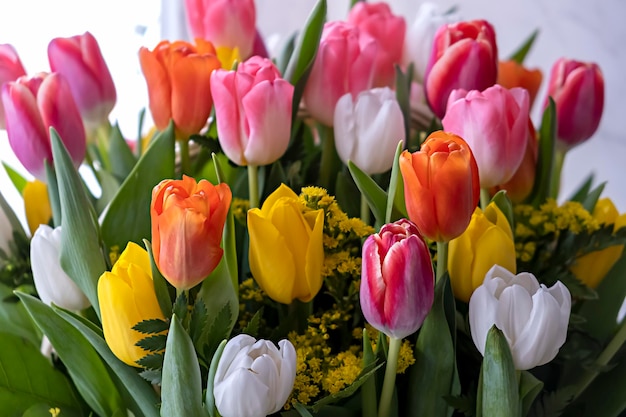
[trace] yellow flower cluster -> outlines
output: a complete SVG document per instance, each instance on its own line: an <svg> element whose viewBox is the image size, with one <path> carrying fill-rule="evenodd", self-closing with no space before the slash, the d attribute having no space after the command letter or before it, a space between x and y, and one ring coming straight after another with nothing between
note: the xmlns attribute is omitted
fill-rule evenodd
<svg viewBox="0 0 626 417"><path fill-rule="evenodd" d="M409 340L405 339L402 343L398 359L397 374L403 374L409 367L415 363L413 347ZM380 332L367 323L366 326L366 330L373 349L371 350L376 351L377 347L377 342ZM354 339L362 340L362 329L354 329L353 333Z"/></svg>
<svg viewBox="0 0 626 417"><path fill-rule="evenodd" d="M242 224L246 224L247 213L249 209L249 200L234 197L231 202L231 206L230 209L232 213L235 220Z"/></svg>

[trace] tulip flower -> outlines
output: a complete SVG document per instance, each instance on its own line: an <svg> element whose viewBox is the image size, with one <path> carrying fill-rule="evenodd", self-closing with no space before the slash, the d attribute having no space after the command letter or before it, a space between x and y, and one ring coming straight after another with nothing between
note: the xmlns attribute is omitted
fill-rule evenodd
<svg viewBox="0 0 626 417"><path fill-rule="evenodd" d="M40 225L44 224L48 224L52 216L52 211L46 184L38 180L37 180L27 182L22 192L24 203L26 219L31 233L33 235Z"/></svg>
<svg viewBox="0 0 626 417"><path fill-rule="evenodd" d="M52 152L49 134L49 128L53 126L59 135L76 167L82 163L86 150L85 131L81 117L73 97L68 83L61 74L54 73L48 74L41 73L30 78L22 77L16 81L5 83L2 87L2 100L5 112L7 133L10 145L16 156L27 170L39 180L46 181L44 161L51 163L52 159Z"/></svg>
<svg viewBox="0 0 626 417"><path fill-rule="evenodd" d="M65 38L55 38L48 44L48 58L51 70L63 75L67 80L86 127L90 130L94 129L108 122L108 117L116 102L116 89L109 70L103 57L97 41L91 33L85 32L84 34Z"/></svg>
<svg viewBox="0 0 626 417"><path fill-rule="evenodd" d="M364 317L373 327L392 338L401 339L414 333L422 324L432 306L434 298L434 274L429 250L415 224L408 220L402 219L392 223L384 225L378 233L369 236L364 242L362 252L362 273L360 291L360 302Z"/></svg>
<svg viewBox="0 0 626 417"><path fill-rule="evenodd" d="M517 87L523 88L527 90L529 95L529 106L532 107L543 78L542 72L538 69L528 69L518 62L511 60L500 61L498 65L498 74L497 83L505 88L510 89Z"/></svg>
<svg viewBox="0 0 626 417"><path fill-rule="evenodd" d="M449 242L448 255L448 271L453 292L456 298L467 303L474 290L483 283L486 273L491 269L493 265L497 264L511 272L516 274L516 254L512 230L506 217L494 202L491 202L484 211L477 207L466 230L458 237Z"/></svg>
<svg viewBox="0 0 626 417"><path fill-rule="evenodd" d="M624 245L614 245L601 250L591 252L583 255L576 258L575 263L570 267L570 271L582 282L590 288L596 288L603 279L622 256L624 249ZM609 225L613 225L613 230L616 231L621 228L626 227L626 212L620 215L617 209L613 203L609 198L603 198L598 201L593 211L593 216L600 224Z"/></svg>
<svg viewBox="0 0 626 417"><path fill-rule="evenodd" d="M435 114L441 119L445 114L449 96L454 89L476 90L481 91L495 84L497 78L498 58L495 31L491 24L483 20L475 20L446 25L439 28L434 37L433 46L424 78L424 84L428 103Z"/></svg>
<svg viewBox="0 0 626 417"><path fill-rule="evenodd" d="M334 111L337 102L345 93L350 93L355 97L362 91L370 89L373 85L377 56L380 52L380 45L373 39L367 39L358 28L345 22L327 22L324 27L317 54L303 93L303 99L309 112L314 119L328 126L333 126Z"/></svg>
<svg viewBox="0 0 626 417"><path fill-rule="evenodd" d="M296 361L297 357L295 349L291 342L287 340L278 341L279 349L270 341L261 339L257 341L251 336L244 334L240 334L229 340L226 344L218 363L215 375L213 392L216 407L222 417L263 417L280 411L286 402L293 388L296 375Z"/></svg>
<svg viewBox="0 0 626 417"><path fill-rule="evenodd" d="M0 88L5 82L14 81L27 74L18 55L14 47L9 44L0 44ZM5 129L5 121L4 110L2 100L0 100L0 129Z"/></svg>
<svg viewBox="0 0 626 417"><path fill-rule="evenodd" d="M459 236L467 227L479 199L480 191L477 165L471 150L467 143L457 135L436 130L427 138L419 151L412 153L405 150L401 155L399 163L404 183L405 200L409 219L415 223L423 236L435 241L446 242Z"/></svg>
<svg viewBox="0 0 626 417"><path fill-rule="evenodd" d="M553 64L550 75L547 94L555 101L557 122L557 142L561 147L568 149L590 138L598 128L603 111L604 101L604 79L601 71L597 64L582 62L561 58ZM547 97L544 106L548 104Z"/></svg>
<svg viewBox="0 0 626 417"><path fill-rule="evenodd" d="M143 46L140 50L139 55L142 70L147 82L149 97L149 106L155 124L159 130L164 130L168 125L170 120L174 121L178 138L187 139L190 135L198 133L205 125L212 109L212 104L210 88L210 79L212 71L220 67L220 63L216 55L216 50L210 42L197 39L195 45L181 41L172 42L162 41L151 51Z"/></svg>
<svg viewBox="0 0 626 417"><path fill-rule="evenodd" d="M350 93L346 94L339 99L335 108L334 123L335 145L339 156L346 165L349 159L366 173L372 174L382 173L391 169L398 142L405 140L404 120L403 115L395 94L390 88L384 87L361 92L354 101Z"/></svg>
<svg viewBox="0 0 626 417"><path fill-rule="evenodd" d="M278 70L269 59L256 56L240 64L235 71L216 70L211 78L211 88L215 109L219 141L223 151L229 159L239 165L265 165L273 163L281 157L287 149L291 133L292 106L294 87L287 81L281 78Z"/></svg>
<svg viewBox="0 0 626 417"><path fill-rule="evenodd" d="M521 164L527 145L528 137L529 109L528 92L521 88L515 88L508 90L498 85L493 85L482 92L476 91L455 90L450 94L447 111L442 121L444 130L454 133L462 137L469 145L477 162L480 178L480 184L482 188L487 188L502 184L510 180Z"/></svg>
<svg viewBox="0 0 626 417"><path fill-rule="evenodd" d="M509 345L516 370L527 370L550 362L557 354L566 339L571 307L571 296L568 288L559 281L549 288L539 283L533 274L525 272L516 275L498 265L494 265L486 275L483 284L474 291L469 303L469 321L472 338L479 352L484 355L487 333L494 324L503 332Z"/></svg>
<svg viewBox="0 0 626 417"><path fill-rule="evenodd" d="M61 265L60 256L62 230L60 226L53 229L49 225L42 224L37 229L32 237L30 251L31 265L34 284L40 299L46 304L50 305L52 303L69 310L83 310L91 304L82 291L70 277L66 274Z"/></svg>
<svg viewBox="0 0 626 417"><path fill-rule="evenodd" d="M295 193L283 183L279 188L269 195L260 209L256 208L248 211L248 227L250 238L249 255L250 269L255 280L271 299L288 305L296 298L304 302L310 301L319 291L323 283L322 268L324 260L323 237L324 214L323 210L306 211Z"/></svg>
<svg viewBox="0 0 626 417"><path fill-rule="evenodd" d="M188 26L193 37L209 41L217 47L238 48L242 57L247 58L252 54L256 33L256 12L254 0L185 0L185 8Z"/></svg>
<svg viewBox="0 0 626 417"><path fill-rule="evenodd" d="M137 361L150 353L135 344L146 336L131 328L142 321L154 319L166 320L161 310L155 293L152 275L150 259L148 252L133 242L129 242L110 272L104 272L98 282L98 294L104 337L111 351L122 361L131 366L138 366Z"/></svg>
<svg viewBox="0 0 626 417"><path fill-rule="evenodd" d="M221 245L222 234L232 196L231 191L227 184L222 183L215 186L206 180L195 181L192 177L184 176L182 180L163 180L153 189L151 206L152 248L155 262L163 276L176 288L184 290L194 287L210 274L218 266L223 254Z"/></svg>

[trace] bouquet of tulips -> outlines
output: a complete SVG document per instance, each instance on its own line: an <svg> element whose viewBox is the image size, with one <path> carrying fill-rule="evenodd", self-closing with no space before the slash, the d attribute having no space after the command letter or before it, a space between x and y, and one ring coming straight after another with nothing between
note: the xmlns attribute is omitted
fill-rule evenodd
<svg viewBox="0 0 626 417"><path fill-rule="evenodd" d="M499 55L494 28L485 20L463 21L455 10L445 12L425 3L411 26L384 3L354 2L344 21L326 21L326 0L319 0L301 31L288 40L277 55L270 57L256 28L255 1L186 0L185 9L194 42L168 39L139 51L154 129L132 141L107 119L116 102L116 89L95 38L88 33L49 42L50 72L28 75L11 45L0 45L1 121L14 152L34 180L5 164L9 177L23 195L28 232L0 194L0 403L6 416L305 416L620 416L626 409L626 321L617 315L626 294L626 214L620 214L591 176L570 198L559 198L560 171L568 151L595 133L603 111L604 80L598 65L559 58L552 69L540 124L528 117L543 75L522 65L534 35L508 60Z"/></svg>

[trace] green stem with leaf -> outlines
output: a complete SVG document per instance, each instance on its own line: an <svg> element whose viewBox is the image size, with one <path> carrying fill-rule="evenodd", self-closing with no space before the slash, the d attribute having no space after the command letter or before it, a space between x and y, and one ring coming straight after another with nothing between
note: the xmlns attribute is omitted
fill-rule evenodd
<svg viewBox="0 0 626 417"><path fill-rule="evenodd" d="M391 408L397 372L398 359L402 341L401 339L390 337L390 341L384 380L380 399L378 417L387 417L391 415Z"/></svg>

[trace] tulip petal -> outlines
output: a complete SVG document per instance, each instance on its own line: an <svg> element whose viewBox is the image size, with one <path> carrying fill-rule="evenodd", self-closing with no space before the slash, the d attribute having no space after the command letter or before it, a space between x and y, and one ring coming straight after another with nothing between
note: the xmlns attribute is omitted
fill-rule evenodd
<svg viewBox="0 0 626 417"><path fill-rule="evenodd" d="M312 221L313 227L309 233L308 246L307 244L305 263L305 273L308 292L302 296L298 297L301 301L306 302L310 301L319 291L323 284L322 268L324 263L323 228L324 226L324 210L316 210L304 214L305 219L310 225Z"/></svg>
<svg viewBox="0 0 626 417"><path fill-rule="evenodd" d="M148 48L142 47L139 52L139 55L142 71L148 85L149 103L150 110L155 124L159 130L165 130L172 116L171 108L172 94L172 89L169 76L165 69L159 61L156 53L151 52Z"/></svg>
<svg viewBox="0 0 626 417"><path fill-rule="evenodd" d="M274 394L275 407L268 412L270 413L276 413L283 407L292 391L296 375L297 356L296 351L292 343L286 340L282 340L278 342L281 357L279 363L280 367L279 372L279 380L277 388Z"/></svg>
<svg viewBox="0 0 626 417"><path fill-rule="evenodd" d="M469 322L472 339L478 351L484 355L487 336L488 332L496 322L496 312L498 304L498 300L494 296L487 283L478 287L473 293L469 302Z"/></svg>

